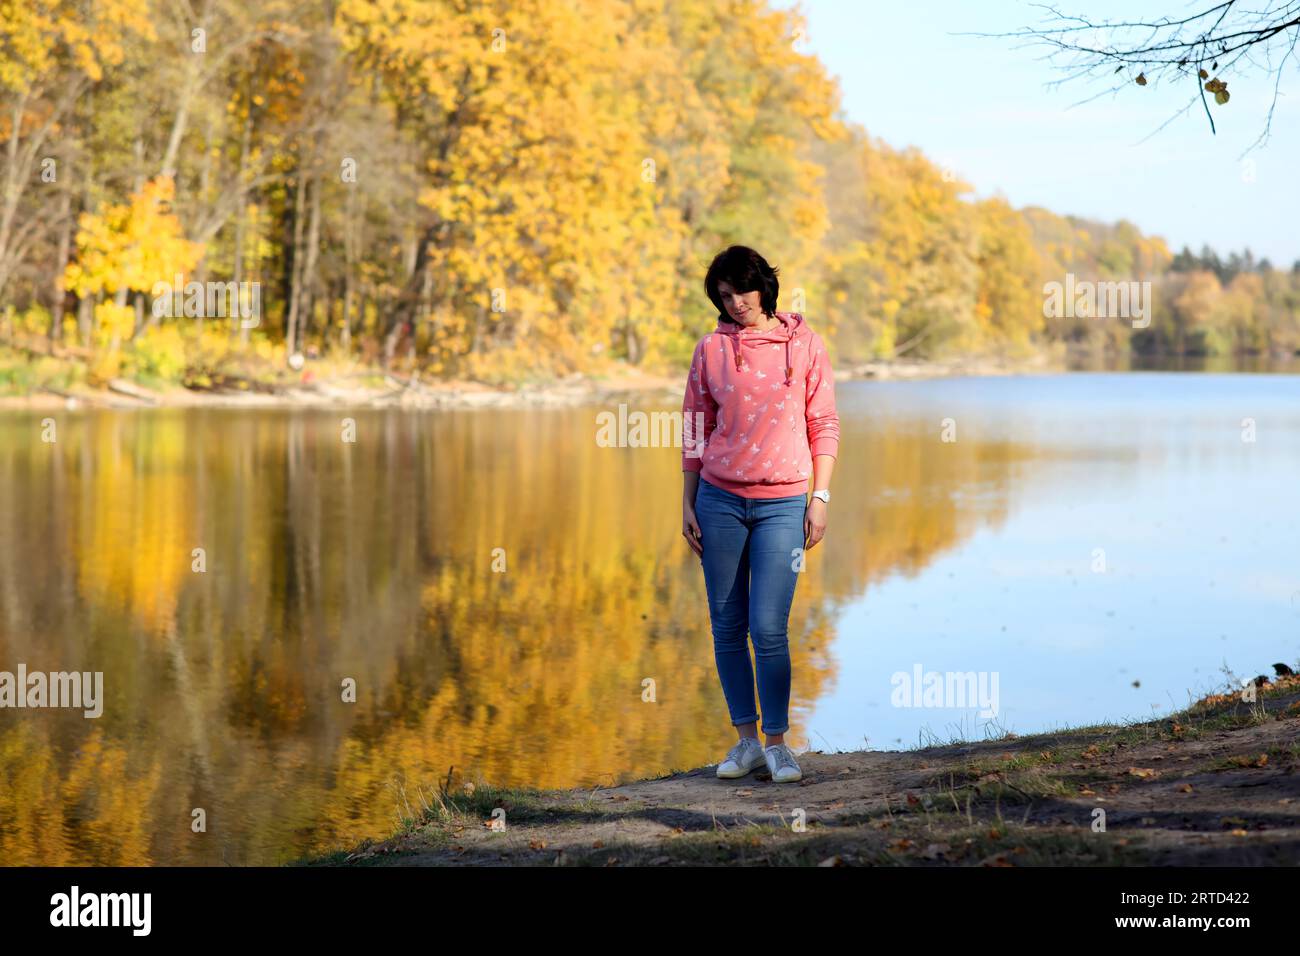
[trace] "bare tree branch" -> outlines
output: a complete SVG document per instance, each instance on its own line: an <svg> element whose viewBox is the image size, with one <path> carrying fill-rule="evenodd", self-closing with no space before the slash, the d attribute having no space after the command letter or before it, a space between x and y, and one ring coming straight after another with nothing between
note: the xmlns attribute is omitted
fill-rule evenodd
<svg viewBox="0 0 1300 956"><path fill-rule="evenodd" d="M1261 8L1248 8L1239 0L1224 0L1182 18L1162 17L1150 20L1093 21L1086 16L1067 14L1054 5L1034 4L1046 13L1045 25L1003 33L974 35L989 38L1011 38L1048 49L1046 59L1058 62L1067 75L1054 84L1089 77L1124 74L1123 79L1113 81L1098 95L1113 94L1132 85L1147 86L1165 79L1179 83L1194 82L1213 135L1217 130L1206 93L1214 93L1217 106L1229 102L1228 77L1247 77L1260 72L1273 76L1273 95L1262 132L1247 152L1267 141L1279 94L1282 71L1292 59L1300 32L1300 0L1265 0ZM1187 111L1184 106L1171 120Z"/></svg>

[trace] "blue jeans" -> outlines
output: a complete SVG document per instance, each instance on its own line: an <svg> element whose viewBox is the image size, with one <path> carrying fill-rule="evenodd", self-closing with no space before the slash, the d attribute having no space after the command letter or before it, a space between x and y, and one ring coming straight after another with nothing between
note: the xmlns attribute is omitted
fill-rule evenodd
<svg viewBox="0 0 1300 956"><path fill-rule="evenodd" d="M804 542L805 495L768 499L748 499L720 488L700 478L694 507L701 534L703 569L708 597L716 665L733 726L759 720L754 697L755 677L746 636L752 639L764 733L772 735L787 732L791 674L788 640L788 617L799 573L795 570Z"/></svg>

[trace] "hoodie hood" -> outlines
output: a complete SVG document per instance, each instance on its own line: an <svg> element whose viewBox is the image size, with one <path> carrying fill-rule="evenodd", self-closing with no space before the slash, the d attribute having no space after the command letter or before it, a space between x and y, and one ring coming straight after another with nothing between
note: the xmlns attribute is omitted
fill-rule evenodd
<svg viewBox="0 0 1300 956"><path fill-rule="evenodd" d="M734 322L725 316L720 316L716 330L731 345L735 366L738 371L743 365L742 347L774 343L785 343L785 385L792 385L793 367L791 356L791 344L795 337L807 329L801 313L777 311L774 314L779 324L766 331L756 331Z"/></svg>

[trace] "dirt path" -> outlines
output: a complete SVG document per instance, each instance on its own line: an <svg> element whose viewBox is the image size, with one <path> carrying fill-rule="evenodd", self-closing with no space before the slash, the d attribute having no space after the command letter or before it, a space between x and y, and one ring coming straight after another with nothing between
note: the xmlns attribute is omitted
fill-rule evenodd
<svg viewBox="0 0 1300 956"><path fill-rule="evenodd" d="M594 791L444 790L421 820L393 838L315 862L351 865L668 865L672 864L815 865L1295 865L1300 863L1300 679L1291 677L1261 692L1257 705L1233 697L1211 697L1170 718L1122 727L1111 726L903 752L806 753L799 756L805 778L798 784L776 785L757 773L737 781L718 780L712 766Z"/></svg>

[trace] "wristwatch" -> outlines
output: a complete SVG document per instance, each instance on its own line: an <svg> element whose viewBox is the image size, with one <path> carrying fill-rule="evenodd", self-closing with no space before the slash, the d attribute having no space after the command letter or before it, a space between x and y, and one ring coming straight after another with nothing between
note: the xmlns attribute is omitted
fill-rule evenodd
<svg viewBox="0 0 1300 956"><path fill-rule="evenodd" d="M828 504L830 500L830 494L829 490L814 490L812 493L812 497L817 498Z"/></svg>

